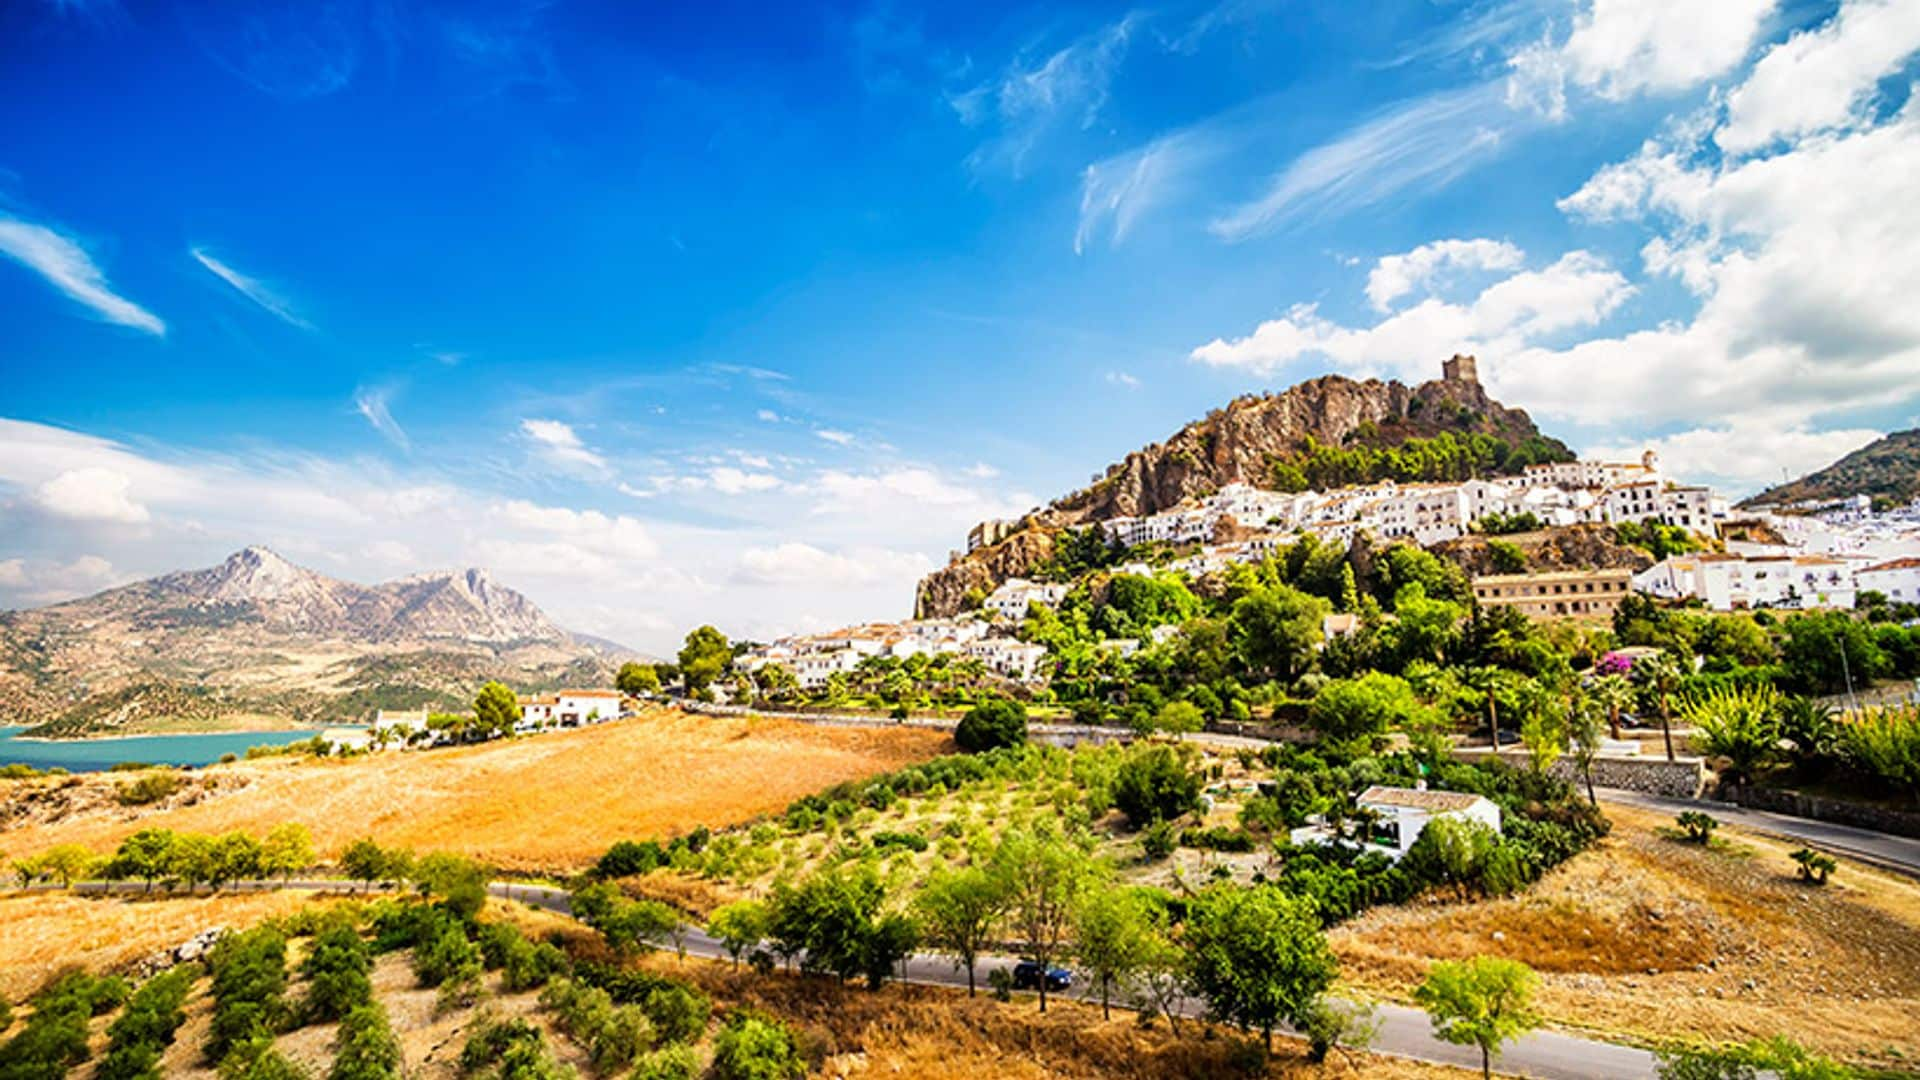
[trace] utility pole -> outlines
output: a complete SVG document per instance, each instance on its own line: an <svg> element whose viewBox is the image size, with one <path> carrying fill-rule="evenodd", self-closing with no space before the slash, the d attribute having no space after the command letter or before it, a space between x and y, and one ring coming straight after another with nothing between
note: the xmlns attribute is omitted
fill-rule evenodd
<svg viewBox="0 0 1920 1080"><path fill-rule="evenodd" d="M1848 662L1846 651L1846 641L1843 635L1838 643L1848 698L1850 711L1857 712L1858 706L1850 676L1850 666Z"/></svg>

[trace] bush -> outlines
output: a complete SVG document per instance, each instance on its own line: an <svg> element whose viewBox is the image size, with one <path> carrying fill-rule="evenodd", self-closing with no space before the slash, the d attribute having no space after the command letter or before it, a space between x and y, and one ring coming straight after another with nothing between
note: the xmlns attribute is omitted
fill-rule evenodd
<svg viewBox="0 0 1920 1080"><path fill-rule="evenodd" d="M177 793L183 785L182 777L174 770L163 769L146 773L133 782L120 785L117 793L118 801L124 805L133 806L147 805L164 800Z"/></svg>
<svg viewBox="0 0 1920 1080"><path fill-rule="evenodd" d="M1798 866L1798 875L1803 881L1816 885L1825 885L1830 876L1837 868L1837 862L1831 857L1812 849L1803 847L1791 853L1790 857Z"/></svg>
<svg viewBox="0 0 1920 1080"><path fill-rule="evenodd" d="M692 1047L682 1044L674 1044L657 1049L641 1056L629 1080L697 1080L701 1070L699 1057Z"/></svg>
<svg viewBox="0 0 1920 1080"><path fill-rule="evenodd" d="M1920 705L1909 705L1868 709L1849 717L1839 725L1836 742L1839 754L1858 772L1874 779L1891 791L1904 793L1911 798L1920 798Z"/></svg>
<svg viewBox="0 0 1920 1080"><path fill-rule="evenodd" d="M1354 679L1333 680L1316 692L1308 710L1308 724L1327 741L1337 744L1373 741L1397 726L1406 726L1422 719L1429 711L1417 698L1406 681L1397 676L1375 671Z"/></svg>
<svg viewBox="0 0 1920 1080"><path fill-rule="evenodd" d="M553 1010L560 1025L587 1050L597 1070L604 1072L630 1067L654 1042L656 1031L639 1005L617 1004L606 990L567 979L556 979L541 994L541 1004Z"/></svg>
<svg viewBox="0 0 1920 1080"><path fill-rule="evenodd" d="M889 831L876 831L869 839L870 846L876 851L885 851L891 849L903 849L915 852L924 852L929 845L926 838L918 833Z"/></svg>
<svg viewBox="0 0 1920 1080"><path fill-rule="evenodd" d="M86 1060L88 1053L88 1020L115 1007L128 999L127 983L116 977L94 977L78 970L61 975L32 999L33 1010L25 1026L0 1049L0 1076L25 1080L58 1080L66 1075L69 1068Z"/></svg>
<svg viewBox="0 0 1920 1080"><path fill-rule="evenodd" d="M595 865L595 874L601 878L612 879L649 873L665 864L666 854L659 844L652 840L637 841L624 840L614 843Z"/></svg>
<svg viewBox="0 0 1920 1080"><path fill-rule="evenodd" d="M413 969L422 987L435 987L451 979L463 977L470 972L476 974L482 969L482 955L460 923L450 918L440 921L432 936L424 944L416 946L413 958Z"/></svg>
<svg viewBox="0 0 1920 1080"><path fill-rule="evenodd" d="M1150 825L1142 834L1142 851L1149 860L1157 861L1169 857L1177 847L1177 831L1171 822L1161 821Z"/></svg>
<svg viewBox="0 0 1920 1080"><path fill-rule="evenodd" d="M287 982L285 937L274 927L262 927L223 938L211 953L212 993L215 1001L208 1045L208 1058L221 1063L237 1046L270 1037L285 1023L288 1011L284 998Z"/></svg>
<svg viewBox="0 0 1920 1080"><path fill-rule="evenodd" d="M1687 811L1677 815L1676 821L1684 832L1687 840L1704 846L1710 842L1712 832L1719 826L1718 820L1703 811Z"/></svg>
<svg viewBox="0 0 1920 1080"><path fill-rule="evenodd" d="M718 1080L795 1080L806 1072L806 1066L795 1035L777 1019L752 1009L740 1009L732 1012L714 1040L713 1071Z"/></svg>
<svg viewBox="0 0 1920 1080"><path fill-rule="evenodd" d="M1187 829L1180 839L1183 845L1191 848L1230 853L1246 853L1254 850L1255 841L1252 835L1243 830L1214 827Z"/></svg>
<svg viewBox="0 0 1920 1080"><path fill-rule="evenodd" d="M337 924L318 934L300 969L309 981L303 1013L307 1022L323 1022L345 1017L353 1008L369 1003L372 999L370 976L372 965L372 952L358 932L350 926Z"/></svg>
<svg viewBox="0 0 1920 1080"><path fill-rule="evenodd" d="M377 1002L367 1002L354 1007L343 1019L336 1034L334 1062L327 1080L392 1080L400 1075L401 1049L384 1009Z"/></svg>
<svg viewBox="0 0 1920 1080"><path fill-rule="evenodd" d="M965 752L976 753L1020 746L1026 742L1028 719L1025 707L1017 701L998 697L988 697L970 709L955 729L955 741Z"/></svg>
<svg viewBox="0 0 1920 1080"><path fill-rule="evenodd" d="M182 966L152 977L135 992L122 1013L108 1028L110 1040L108 1052L96 1075L97 1080L148 1080L159 1076L158 1061L165 1048L173 1042L177 1031L184 1020L183 1006L198 968ZM0 1016L0 1027L4 1027L4 1018Z"/></svg>
<svg viewBox="0 0 1920 1080"><path fill-rule="evenodd" d="M463 1047L459 1060L461 1071L467 1075L483 1074L492 1080L573 1080L574 1071L554 1061L543 1033L521 1016L505 1020L484 1014L476 1019L472 1033Z"/></svg>
<svg viewBox="0 0 1920 1080"><path fill-rule="evenodd" d="M1136 829L1181 816L1199 807L1201 779L1190 767L1189 756L1167 745L1153 745L1132 751L1114 777L1113 803Z"/></svg>

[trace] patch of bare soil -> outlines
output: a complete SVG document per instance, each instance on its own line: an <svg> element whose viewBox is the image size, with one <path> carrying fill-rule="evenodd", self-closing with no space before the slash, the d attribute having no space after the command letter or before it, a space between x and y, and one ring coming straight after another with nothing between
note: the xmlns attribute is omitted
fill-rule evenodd
<svg viewBox="0 0 1920 1080"><path fill-rule="evenodd" d="M1787 1035L1811 1047L1864 1064L1908 1066L1920 1049L1920 884L1844 861L1833 883L1821 889L1796 881L1787 843L1720 830L1732 843L1712 850L1661 836L1666 818L1612 806L1615 831L1597 849L1568 862L1521 896L1477 903L1420 903L1371 911L1330 934L1348 982L1387 996L1407 999L1432 961L1485 953L1517 958L1542 972L1540 1003L1549 1020L1561 1026L1657 1042L1721 1041Z"/></svg>

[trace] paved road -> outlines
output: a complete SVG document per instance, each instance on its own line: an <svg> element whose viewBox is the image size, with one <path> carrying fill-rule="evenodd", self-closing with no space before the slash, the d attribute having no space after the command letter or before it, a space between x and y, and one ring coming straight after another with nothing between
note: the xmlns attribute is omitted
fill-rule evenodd
<svg viewBox="0 0 1920 1080"><path fill-rule="evenodd" d="M1707 800L1685 800L1601 787L1598 792L1603 801L1677 815L1683 811L1704 810L1726 824L1773 836L1799 841L1822 850L1843 854L1886 869L1920 877L1920 840L1827 822L1742 807L1736 804Z"/></svg>

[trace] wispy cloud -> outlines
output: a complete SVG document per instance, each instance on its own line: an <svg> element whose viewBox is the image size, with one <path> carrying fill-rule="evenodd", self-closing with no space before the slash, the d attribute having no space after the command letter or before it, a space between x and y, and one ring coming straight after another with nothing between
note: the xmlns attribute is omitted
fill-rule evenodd
<svg viewBox="0 0 1920 1080"><path fill-rule="evenodd" d="M313 325L295 311L291 303L257 278L243 273L199 247L190 248L190 253L197 262L249 300L288 324L309 331L314 329Z"/></svg>
<svg viewBox="0 0 1920 1080"><path fill-rule="evenodd" d="M1116 248L1146 214L1180 197L1193 178L1211 164L1227 143L1218 124L1206 124L1160 136L1147 144L1089 165L1083 173L1079 219L1073 244L1076 255L1082 253L1103 229L1110 224L1109 241Z"/></svg>
<svg viewBox="0 0 1920 1080"><path fill-rule="evenodd" d="M1263 194L1220 215L1210 225L1211 232L1228 241L1243 240L1299 220L1340 214L1381 202L1417 184L1429 189L1447 184L1496 151L1508 137L1534 121L1506 107L1502 83L1488 83L1462 90L1441 92L1403 103L1329 142L1301 155L1271 180Z"/></svg>
<svg viewBox="0 0 1920 1080"><path fill-rule="evenodd" d="M606 460L602 455L586 446L572 426L564 422L550 419L528 418L521 421L521 432L535 444L536 453L561 466L600 471L606 469Z"/></svg>
<svg viewBox="0 0 1920 1080"><path fill-rule="evenodd" d="M851 433L835 429L821 428L813 432L820 439L839 446L850 446L856 441L856 437Z"/></svg>
<svg viewBox="0 0 1920 1080"><path fill-rule="evenodd" d="M159 317L114 292L104 274L77 241L48 227L0 215L0 252L39 274L50 284L71 299L89 308L105 321L134 328L156 336L165 336L167 326Z"/></svg>
<svg viewBox="0 0 1920 1080"><path fill-rule="evenodd" d="M397 394L397 388L389 386L363 387L355 391L354 404L356 409L372 426L377 432L404 451L410 451L410 441L405 431L391 415L390 402Z"/></svg>
<svg viewBox="0 0 1920 1080"><path fill-rule="evenodd" d="M1140 379L1130 373L1122 371L1110 371L1105 374L1105 379L1108 383L1130 389L1137 389L1141 384Z"/></svg>
<svg viewBox="0 0 1920 1080"><path fill-rule="evenodd" d="M1017 178L1024 175L1029 157L1048 134L1067 123L1085 129L1097 120L1109 99L1113 76L1125 58L1134 34L1146 16L1135 11L1092 31L1039 59L1027 56L1015 59L1000 76L947 99L963 123L982 126L996 121L1000 132L981 145L968 158L968 166L978 173L1004 172Z"/></svg>

